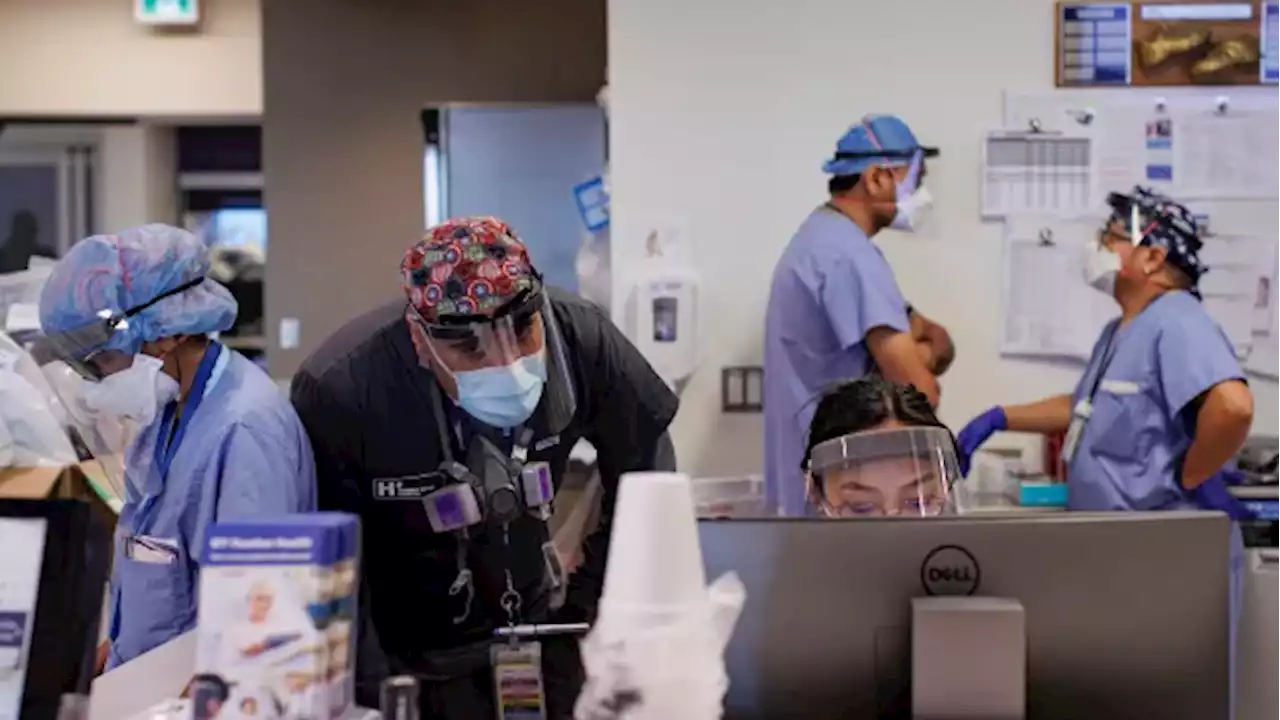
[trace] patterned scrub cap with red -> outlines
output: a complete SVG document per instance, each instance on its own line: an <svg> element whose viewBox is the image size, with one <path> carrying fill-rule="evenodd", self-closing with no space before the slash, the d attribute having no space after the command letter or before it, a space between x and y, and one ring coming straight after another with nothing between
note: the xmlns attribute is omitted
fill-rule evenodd
<svg viewBox="0 0 1280 720"><path fill-rule="evenodd" d="M494 217L466 217L449 220L429 229L423 239L406 252L401 267L404 288L410 302L427 322L435 322L442 316L488 315L509 302L521 291L536 289L539 283L525 246L506 223Z"/></svg>

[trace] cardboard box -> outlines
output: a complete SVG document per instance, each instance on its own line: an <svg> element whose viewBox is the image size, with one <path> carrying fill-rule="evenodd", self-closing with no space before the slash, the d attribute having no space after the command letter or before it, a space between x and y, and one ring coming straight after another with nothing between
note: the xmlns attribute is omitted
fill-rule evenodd
<svg viewBox="0 0 1280 720"><path fill-rule="evenodd" d="M100 516L108 529L113 533L121 502L107 482L102 464L97 461L89 461L75 465L42 467L0 468L0 498L13 499L79 499L88 502Z"/></svg>

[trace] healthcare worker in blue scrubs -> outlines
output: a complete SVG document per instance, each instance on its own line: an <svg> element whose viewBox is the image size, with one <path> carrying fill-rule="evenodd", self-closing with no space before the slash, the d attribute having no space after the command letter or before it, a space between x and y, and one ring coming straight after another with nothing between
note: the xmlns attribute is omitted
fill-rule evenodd
<svg viewBox="0 0 1280 720"><path fill-rule="evenodd" d="M838 141L834 155L822 168L829 176L830 200L812 212L792 238L774 270L766 315L764 362L765 464L767 500L783 515L806 514L806 491L801 469L807 431L818 396L837 381L854 380L876 370L888 380L916 387L936 406L940 390L933 370L948 365L951 350L922 353L919 341L933 336L904 300L888 262L870 239L886 227L910 231L919 225L932 200L924 186L925 158L936 155L938 150L922 146L905 122L892 115L873 115L853 126Z"/></svg>
<svg viewBox="0 0 1280 720"><path fill-rule="evenodd" d="M125 497L116 532L106 667L115 667L195 627L199 564L204 529L213 521L262 514L314 511L316 500L314 459L308 437L287 398L262 370L209 336L232 327L238 306L227 289L205 276L209 268L205 244L189 232L164 225L146 225L114 235L92 236L77 243L56 265L39 299L43 335L32 354L64 362L83 377L81 402L91 413L122 418L137 429L125 452Z"/></svg>
<svg viewBox="0 0 1280 720"><path fill-rule="evenodd" d="M1093 287L1116 298L1122 314L1104 328L1075 392L1028 404L992 408L969 423L957 437L964 473L973 453L992 433L1003 430L1046 433L1067 432L1062 455L1066 463L1070 508L1084 511L1219 509L1239 521L1247 514L1226 490L1227 467L1248 437L1253 415L1253 398L1229 340L1200 302L1196 284L1206 270L1198 256L1202 243L1196 220L1185 207L1141 187L1127 195L1113 193L1108 200L1113 213L1100 235L1086 243L1085 280ZM1244 559L1239 528L1233 522L1231 544L1232 641L1239 603Z"/></svg>

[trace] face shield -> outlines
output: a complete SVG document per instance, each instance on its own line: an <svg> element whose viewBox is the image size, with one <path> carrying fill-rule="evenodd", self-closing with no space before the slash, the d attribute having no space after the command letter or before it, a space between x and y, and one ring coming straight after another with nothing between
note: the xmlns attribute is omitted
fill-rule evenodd
<svg viewBox="0 0 1280 720"><path fill-rule="evenodd" d="M541 289L522 291L492 316L445 315L429 323L412 304L410 310L411 321L422 330L420 337L430 360L454 380L460 405L479 419L496 427L511 427L524 421L537 405L544 409L551 429L558 431L566 426L576 410L576 400L559 326L548 298Z"/></svg>
<svg viewBox="0 0 1280 720"><path fill-rule="evenodd" d="M433 323L427 321L414 309L421 328L425 331L426 345L434 362L454 378L467 374L512 366L532 357L542 358L545 354L546 334L541 311L542 293L524 291L492 316L456 315L443 316Z"/></svg>
<svg viewBox="0 0 1280 720"><path fill-rule="evenodd" d="M83 399L86 381L66 364L57 360L41 363L0 332L0 466L19 467L61 466L79 463L95 493L110 506L118 509L125 496L124 451L135 434L134 428L119 420L98 417L87 409Z"/></svg>
<svg viewBox="0 0 1280 720"><path fill-rule="evenodd" d="M946 429L935 427L907 427L861 432L832 439L816 445L811 453L809 469L813 502L828 517L915 516L925 517L954 513L957 509L954 487L961 477L952 437Z"/></svg>
<svg viewBox="0 0 1280 720"><path fill-rule="evenodd" d="M164 299L184 292L203 282L204 278L200 277L182 284L140 305L115 313L103 310L99 315L99 319L67 330L46 334L36 339L31 352L41 364L55 360L62 362L86 380L99 381L106 376L129 366L132 356L119 350L105 349L116 333L128 333L130 319Z"/></svg>

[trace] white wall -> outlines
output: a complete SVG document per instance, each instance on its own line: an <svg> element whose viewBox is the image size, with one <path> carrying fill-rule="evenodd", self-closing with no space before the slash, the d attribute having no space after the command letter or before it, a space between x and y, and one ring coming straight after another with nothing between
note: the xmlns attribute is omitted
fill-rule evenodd
<svg viewBox="0 0 1280 720"><path fill-rule="evenodd" d="M704 277L700 311L702 364L683 396L673 433L684 470L709 475L760 469L761 416L720 415L720 366L760 363L768 280L777 258L804 215L825 199L825 179L819 170L841 132L867 112L893 112L905 118L924 142L943 148L929 168L929 185L938 203L929 229L918 236L886 235L880 240L905 296L923 312L947 326L957 344L957 361L943 381L942 419L955 429L988 406L1029 400L1072 389L1080 369L1000 359L997 352L1001 284L999 227L978 222L979 138L1001 124L1003 90L1051 90L1053 71L1053 3L1049 0L792 0L785 2L726 0L610 0L608 9L613 268L634 265L649 229L677 225L695 245L695 259ZM1255 431L1277 432L1277 384L1254 380L1258 402ZM624 283L616 283L613 307L621 308ZM1029 438L1004 438L1002 444L1031 442Z"/></svg>
<svg viewBox="0 0 1280 720"><path fill-rule="evenodd" d="M258 116L262 108L262 62L259 0L205 0L200 3L204 20L197 31L153 31L134 22L130 0L0 0L0 115Z"/></svg>

